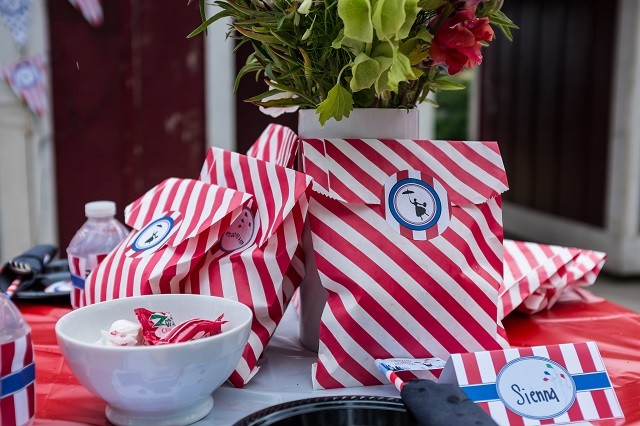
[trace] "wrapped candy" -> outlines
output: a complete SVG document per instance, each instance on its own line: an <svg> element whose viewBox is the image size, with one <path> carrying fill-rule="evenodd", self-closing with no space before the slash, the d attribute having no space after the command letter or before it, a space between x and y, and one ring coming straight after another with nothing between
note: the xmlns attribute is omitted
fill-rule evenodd
<svg viewBox="0 0 640 426"><path fill-rule="evenodd" d="M186 342L216 335L222 333L222 325L226 323L221 314L215 321L196 318L185 321L176 325L171 312L155 312L142 308L136 308L134 312L140 324L136 324L126 320L118 320L113 323L109 331L102 331L103 338L97 343L109 346L135 346L146 345L150 346Z"/></svg>
<svg viewBox="0 0 640 426"><path fill-rule="evenodd" d="M153 345L158 341L168 335L171 330L175 327L175 323L172 314L168 312L154 312L144 308L136 308L134 312L142 328L142 334L145 340L146 344Z"/></svg>
<svg viewBox="0 0 640 426"><path fill-rule="evenodd" d="M164 338L158 340L155 344L163 344L184 342L194 340L219 334L222 332L221 328L227 321L222 321L223 314L214 321L201 319L194 319L183 322L174 327Z"/></svg>
<svg viewBox="0 0 640 426"><path fill-rule="evenodd" d="M107 346L139 346L143 344L142 331L142 327L138 324L125 320L118 320L113 323L108 331L102 330L101 332L103 336L103 343Z"/></svg>

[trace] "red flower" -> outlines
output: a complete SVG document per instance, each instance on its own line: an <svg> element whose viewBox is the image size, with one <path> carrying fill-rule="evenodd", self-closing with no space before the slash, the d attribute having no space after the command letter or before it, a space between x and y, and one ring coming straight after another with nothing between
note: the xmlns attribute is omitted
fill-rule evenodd
<svg viewBox="0 0 640 426"><path fill-rule="evenodd" d="M458 12L453 16L447 19L435 35L430 50L430 55L435 64L446 64L450 76L459 72L465 67L473 68L482 62L481 47L481 42L493 40L494 33L487 18L476 18L475 13L475 6Z"/></svg>

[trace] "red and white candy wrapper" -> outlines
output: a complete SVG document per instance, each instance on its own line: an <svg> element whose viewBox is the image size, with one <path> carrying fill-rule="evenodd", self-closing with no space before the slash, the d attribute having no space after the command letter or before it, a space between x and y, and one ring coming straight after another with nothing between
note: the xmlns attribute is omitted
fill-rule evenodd
<svg viewBox="0 0 640 426"><path fill-rule="evenodd" d="M109 330L102 330L103 339L99 343L109 346L139 346L143 344L143 338L141 325L122 319L114 322L111 326Z"/></svg>
<svg viewBox="0 0 640 426"><path fill-rule="evenodd" d="M309 209L309 221L320 279L330 295L321 319L319 358L313 373L314 387L318 389L380 384L386 380L373 363L374 359L447 357L451 353L501 348L508 345L499 325L498 308L498 291L502 281L502 226L501 193L507 189L506 175L497 144L493 142L477 142L335 139L337 140L302 140L302 169L314 178L314 192Z"/></svg>
<svg viewBox="0 0 640 426"><path fill-rule="evenodd" d="M26 425L35 415L35 367L30 333L14 341L0 344L0 425L5 426Z"/></svg>
<svg viewBox="0 0 640 426"><path fill-rule="evenodd" d="M173 316L168 312L155 312L142 308L136 308L134 312L142 328L142 334L147 344L153 345L167 337L176 326Z"/></svg>
<svg viewBox="0 0 640 426"><path fill-rule="evenodd" d="M606 260L606 254L595 251L518 241L505 240L504 245L505 266L504 271L504 282L500 292L500 299L504 316L515 310L531 314L547 309L551 309L555 303L563 298L575 297L575 290L590 285L594 283Z"/></svg>
<svg viewBox="0 0 640 426"><path fill-rule="evenodd" d="M293 293L300 283L304 269L297 252L305 217L307 212L311 181L308 176L274 164L213 147L208 153L201 175L202 180L250 194L254 197L238 220L224 233L220 251L212 254L217 260L200 270L199 288L192 288L193 292L216 295L240 301L251 308L254 314L249 340L239 364L229 380L234 386L241 387L255 374L257 362L280 320Z"/></svg>
<svg viewBox="0 0 640 426"><path fill-rule="evenodd" d="M155 187L125 209L125 222L135 230L111 252L87 278L85 285L85 299L88 304L117 298L148 294L198 292L198 276L201 269L206 267L215 259L209 255L214 247L219 247L224 233L241 214L252 198L249 194L195 180L170 178Z"/></svg>
<svg viewBox="0 0 640 426"><path fill-rule="evenodd" d="M226 323L223 319L223 314L214 321L202 319L194 319L188 320L177 325L163 338L155 344L166 344L186 342L219 334L222 332L222 325Z"/></svg>

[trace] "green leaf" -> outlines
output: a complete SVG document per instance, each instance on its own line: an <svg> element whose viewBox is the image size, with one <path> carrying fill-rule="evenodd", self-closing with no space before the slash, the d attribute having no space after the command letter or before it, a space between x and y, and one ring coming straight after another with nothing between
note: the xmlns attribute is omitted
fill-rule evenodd
<svg viewBox="0 0 640 426"><path fill-rule="evenodd" d="M366 89L360 91L353 94L354 104L357 108L365 108L370 107L373 102L374 102L376 97L376 93L374 89Z"/></svg>
<svg viewBox="0 0 640 426"><path fill-rule="evenodd" d="M239 84L242 77L248 73L252 72L256 72L262 69L262 65L258 62L249 60L252 58L248 58L247 62L238 72L235 80L234 87L234 92L238 90Z"/></svg>
<svg viewBox="0 0 640 426"><path fill-rule="evenodd" d="M406 0L404 6L405 16L405 20L403 24L396 35L396 39L400 40L404 39L408 37L412 27L420 10L418 6L418 0Z"/></svg>
<svg viewBox="0 0 640 426"><path fill-rule="evenodd" d="M344 33L347 37L367 43L373 42L373 27L371 17L371 4L369 0L338 0L338 14L344 24Z"/></svg>
<svg viewBox="0 0 640 426"><path fill-rule="evenodd" d="M399 31L402 27L405 21L406 15L404 6L407 0L377 0L375 3L372 16L372 20L373 26L379 39L384 40L388 40L396 37Z"/></svg>
<svg viewBox="0 0 640 426"><path fill-rule="evenodd" d="M493 24L505 26L510 28L519 29L519 28L515 23L502 12L500 11L499 11L494 14L490 16L489 17L489 21Z"/></svg>
<svg viewBox="0 0 640 426"><path fill-rule="evenodd" d="M366 43L345 36L344 32L341 28L337 38L332 42L332 48L337 49L343 48L346 50L351 52L356 55L364 51L366 47Z"/></svg>
<svg viewBox="0 0 640 426"><path fill-rule="evenodd" d="M352 77L350 84L351 91L355 93L361 90L370 88L378 79L381 73L380 64L375 60L371 58L364 53L360 53L356 57L352 66Z"/></svg>
<svg viewBox="0 0 640 426"><path fill-rule="evenodd" d="M191 38L197 35L206 30L207 27L220 19L225 18L223 17L233 16L233 14L224 10L212 16L206 20L189 34L188 33L187 38Z"/></svg>
<svg viewBox="0 0 640 426"><path fill-rule="evenodd" d="M379 63L381 71L379 76L375 83L375 89L377 94L381 94L383 92L390 89L388 85L388 77L390 68L393 63L393 59L388 57L380 56L373 58Z"/></svg>
<svg viewBox="0 0 640 426"><path fill-rule="evenodd" d="M447 2L445 1L447 0L421 0L419 3L419 7L424 10L433 10L438 8Z"/></svg>
<svg viewBox="0 0 640 426"><path fill-rule="evenodd" d="M321 125L324 125L329 118L333 118L337 121L340 121L344 117L348 118L353 107L353 99L351 93L338 82L328 93L326 99L319 104L315 112L320 115L319 120Z"/></svg>
<svg viewBox="0 0 640 426"><path fill-rule="evenodd" d="M393 62L390 69L389 68L388 84L390 88L394 92L398 90L399 84L401 82L412 80L416 78L414 74L408 57L401 53L398 52L394 55Z"/></svg>
<svg viewBox="0 0 640 426"><path fill-rule="evenodd" d="M429 54L429 43L431 40L431 35L425 30L421 30L416 36L407 40L400 45L399 51L408 57L412 66L419 64L423 60L427 58Z"/></svg>
<svg viewBox="0 0 640 426"><path fill-rule="evenodd" d="M442 78L439 78L431 85L435 88L442 90L461 90L465 88L463 84Z"/></svg>

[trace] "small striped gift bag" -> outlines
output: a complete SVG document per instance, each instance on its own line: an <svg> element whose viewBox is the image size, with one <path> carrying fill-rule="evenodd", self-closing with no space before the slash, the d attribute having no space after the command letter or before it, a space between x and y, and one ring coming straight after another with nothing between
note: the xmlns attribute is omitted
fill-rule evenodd
<svg viewBox="0 0 640 426"><path fill-rule="evenodd" d="M223 253L216 261L201 269L199 279L200 283L208 283L210 294L237 300L252 308L254 315L250 337L238 367L229 379L232 385L240 387L247 383L257 371L257 362L280 321L294 292L300 284L304 270L300 248L300 240L311 190L311 179L306 175L278 165L213 147L208 153L201 175L201 180L252 195L252 199L244 209L239 219L224 233L220 249Z"/></svg>
<svg viewBox="0 0 640 426"><path fill-rule="evenodd" d="M104 260L88 276L85 285L85 303L91 304L107 300L137 295L169 293L199 293L201 289L197 278L200 269L213 260L208 254L216 246L221 246L223 234L240 216L252 197L248 194L195 180L171 178L159 184L125 209L125 222L135 230L106 256ZM205 294L209 286L204 282Z"/></svg>
<svg viewBox="0 0 640 426"><path fill-rule="evenodd" d="M0 426L20 426L29 424L35 415L35 367L30 332L18 339L0 344Z"/></svg>
<svg viewBox="0 0 640 426"><path fill-rule="evenodd" d="M452 353L499 349L507 346L498 311L498 291L502 282L503 256L503 237L501 193L508 189L506 175L497 143L488 142L334 139L302 140L302 170L315 179L308 217L319 276L329 295L321 317L319 355L312 372L314 388L318 389L381 384L387 381L374 364L374 359L447 357Z"/></svg>

